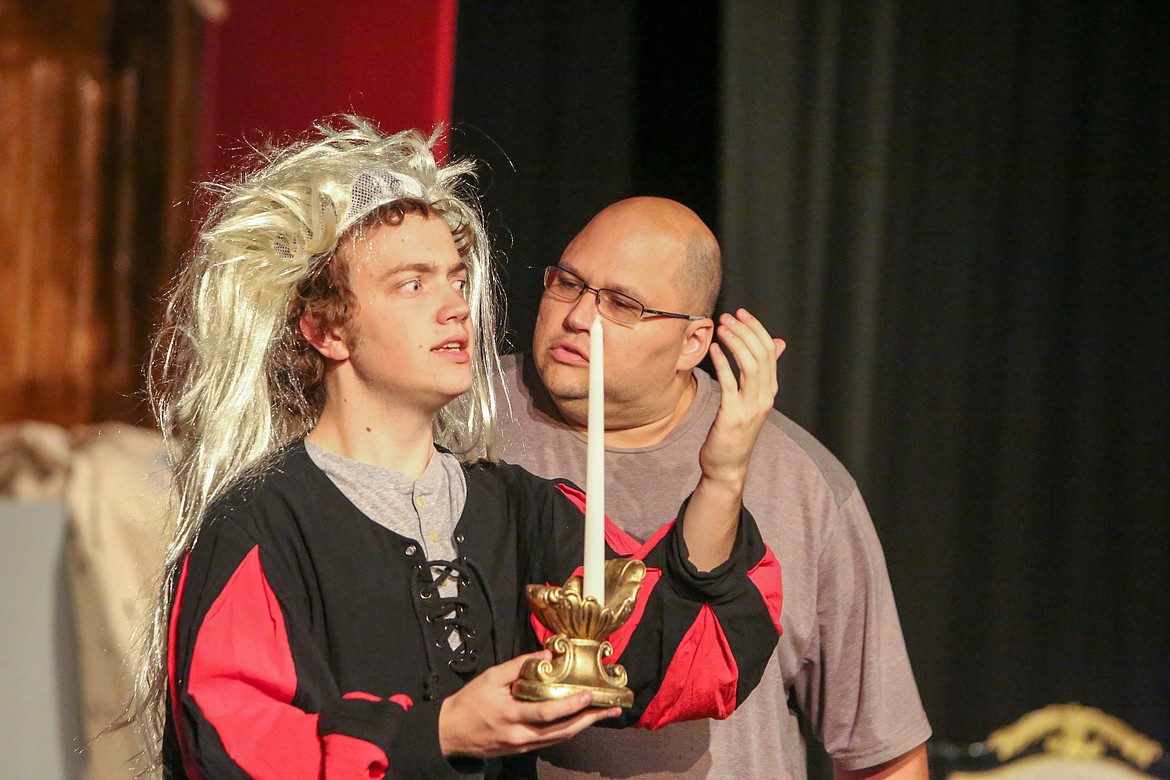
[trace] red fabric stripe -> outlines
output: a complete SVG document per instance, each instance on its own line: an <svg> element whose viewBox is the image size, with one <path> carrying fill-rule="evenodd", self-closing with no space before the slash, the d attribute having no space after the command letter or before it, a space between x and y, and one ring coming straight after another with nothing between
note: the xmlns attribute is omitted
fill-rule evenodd
<svg viewBox="0 0 1170 780"><path fill-rule="evenodd" d="M340 734L328 734L323 739L326 770L324 774L324 780L352 780L356 778L367 778L371 780L383 780L388 769L388 760L384 752L373 744L351 736Z"/></svg>
<svg viewBox="0 0 1170 780"><path fill-rule="evenodd" d="M748 574L749 579L753 582L763 598L778 635L783 633L781 622L783 595L781 568L779 563L771 549L767 548L765 556L761 560Z"/></svg>
<svg viewBox="0 0 1170 780"><path fill-rule="evenodd" d="M168 631L167 660L167 673L170 702L175 729L185 770L190 780L202 780L202 775L190 757L186 748L182 715L179 700L178 686L176 682L177 667L176 652L178 621L187 575L189 560L189 554L184 558L173 602Z"/></svg>
<svg viewBox="0 0 1170 780"><path fill-rule="evenodd" d="M658 693L651 702L637 725L652 730L670 723L706 717L721 719L728 717L735 708L738 676L738 668L726 637L710 605L704 605L695 622L684 637L670 664Z"/></svg>
<svg viewBox="0 0 1170 780"><path fill-rule="evenodd" d="M355 691L344 694L342 698L377 702L388 701L397 704L404 710L408 710L414 705L411 697L405 694L396 694L384 699L384 698L362 691Z"/></svg>
<svg viewBox="0 0 1170 780"><path fill-rule="evenodd" d="M389 697L388 701L398 704L404 711L410 709L413 705L413 701L410 696L403 694L396 694Z"/></svg>
<svg viewBox="0 0 1170 780"><path fill-rule="evenodd" d="M322 749L317 733L317 717L290 705L298 684L281 608L267 581L260 562L258 547L252 548L207 613L197 638L190 668L188 691L217 733L229 756L253 778L303 778L317 780L321 777Z"/></svg>
<svg viewBox="0 0 1170 780"><path fill-rule="evenodd" d="M636 539L629 535L606 516L605 523L605 543L620 556L627 556L634 555L641 546ZM586 501L584 492L573 488L563 483L556 483L555 487L564 495L584 514Z"/></svg>
<svg viewBox="0 0 1170 780"><path fill-rule="evenodd" d="M360 691L355 691L344 694L342 698L347 699L362 700L376 702L384 701L384 699L376 695Z"/></svg>
<svg viewBox="0 0 1170 780"><path fill-rule="evenodd" d="M647 598L661 577L661 570L648 568L641 586L635 608L629 619L608 639L614 647L614 652L608 659L610 663L618 662L644 612ZM641 544L607 517L605 529L605 540L608 546L620 556L630 556L640 559L648 553L669 529L673 522L665 524L646 544ZM556 483L555 487L564 495L584 514L586 494L564 483ZM542 644L553 634L532 615L531 622L536 636ZM573 574L583 575L583 567L577 567Z"/></svg>

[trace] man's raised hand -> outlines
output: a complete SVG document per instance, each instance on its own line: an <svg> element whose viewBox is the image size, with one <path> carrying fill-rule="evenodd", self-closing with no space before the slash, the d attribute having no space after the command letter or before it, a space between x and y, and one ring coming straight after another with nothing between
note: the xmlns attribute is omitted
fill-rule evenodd
<svg viewBox="0 0 1170 780"><path fill-rule="evenodd" d="M758 435L771 409L777 390L776 362L786 346L782 340L772 338L762 324L743 308L733 315L725 313L720 316L716 334L722 344L712 343L710 353L721 389L720 408L699 454L701 477L687 508L683 531L691 563L701 571L710 571L725 562L733 549L750 457ZM724 351L730 351L740 369L738 380Z"/></svg>

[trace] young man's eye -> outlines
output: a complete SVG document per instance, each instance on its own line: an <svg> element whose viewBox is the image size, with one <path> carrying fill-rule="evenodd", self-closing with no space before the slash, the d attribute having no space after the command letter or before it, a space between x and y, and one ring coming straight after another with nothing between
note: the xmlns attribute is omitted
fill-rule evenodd
<svg viewBox="0 0 1170 780"><path fill-rule="evenodd" d="M454 288L466 297L469 291L469 279L455 279L452 283Z"/></svg>
<svg viewBox="0 0 1170 780"><path fill-rule="evenodd" d="M421 291L421 281L417 279L413 279L402 284L400 289L406 292L414 293Z"/></svg>

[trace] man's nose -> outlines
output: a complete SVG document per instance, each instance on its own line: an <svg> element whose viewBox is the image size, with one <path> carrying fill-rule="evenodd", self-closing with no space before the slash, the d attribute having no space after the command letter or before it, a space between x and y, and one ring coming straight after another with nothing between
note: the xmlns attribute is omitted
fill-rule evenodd
<svg viewBox="0 0 1170 780"><path fill-rule="evenodd" d="M600 302L599 293L591 289L585 289L577 300L573 304L566 316L566 322L574 328L587 330L591 325L595 315L599 313L599 306Z"/></svg>

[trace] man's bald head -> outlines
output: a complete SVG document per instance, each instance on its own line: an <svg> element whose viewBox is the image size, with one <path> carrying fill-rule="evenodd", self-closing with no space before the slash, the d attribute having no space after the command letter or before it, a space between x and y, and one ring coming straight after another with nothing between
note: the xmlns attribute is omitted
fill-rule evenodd
<svg viewBox="0 0 1170 780"><path fill-rule="evenodd" d="M676 201L658 197L641 196L622 200L607 207L597 214L575 239L574 244L592 231L615 232L627 237L630 244L637 245L646 256L644 260L655 260L665 267L674 263L674 272L669 278L686 296L688 313L712 314L721 285L722 274L720 249L714 234L692 209ZM652 251L657 252L657 257L648 256Z"/></svg>

